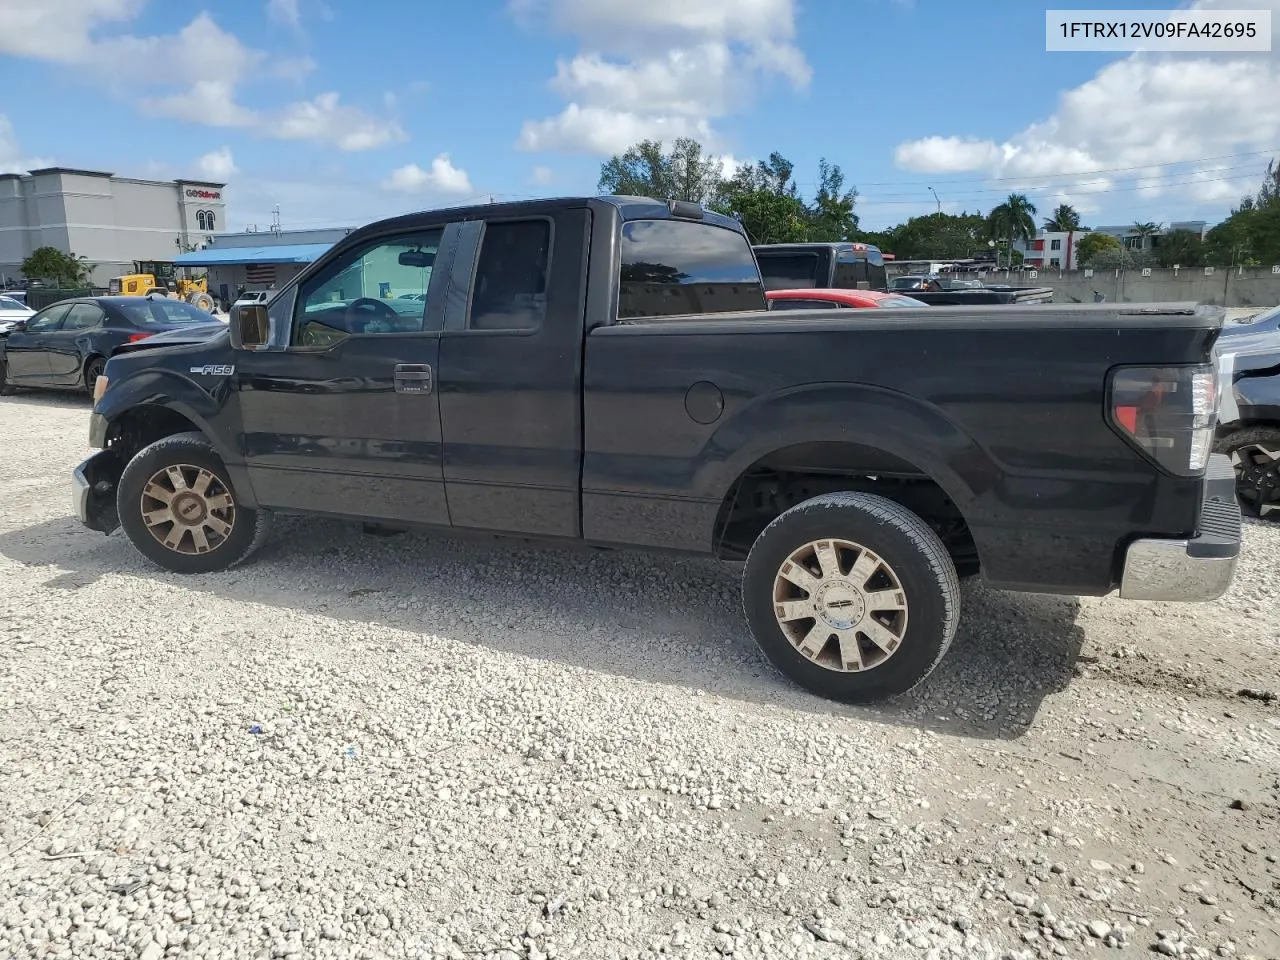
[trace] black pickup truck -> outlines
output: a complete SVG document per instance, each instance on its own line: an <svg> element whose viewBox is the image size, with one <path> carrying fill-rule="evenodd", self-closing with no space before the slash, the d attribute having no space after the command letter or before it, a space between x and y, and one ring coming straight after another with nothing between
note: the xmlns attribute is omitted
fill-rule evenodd
<svg viewBox="0 0 1280 960"><path fill-rule="evenodd" d="M218 571L245 560L261 542L274 511L326 515L396 528L425 527L619 548L661 549L744 561L743 606L756 641L785 674L820 695L853 702L903 693L926 677L949 647L960 615L958 576L976 574L1007 589L1163 600L1212 600L1229 588L1239 551L1240 517L1227 458L1210 455L1219 382L1212 355L1222 311L1191 306L1086 305L985 311L951 307L869 311L766 311L762 281L749 243L737 222L685 203L610 197L535 201L426 212L375 223L352 233L265 304L237 307L226 334L114 356L96 386L89 440L99 451L74 470L75 507L88 528L109 533L119 525L138 550L168 571Z"/></svg>

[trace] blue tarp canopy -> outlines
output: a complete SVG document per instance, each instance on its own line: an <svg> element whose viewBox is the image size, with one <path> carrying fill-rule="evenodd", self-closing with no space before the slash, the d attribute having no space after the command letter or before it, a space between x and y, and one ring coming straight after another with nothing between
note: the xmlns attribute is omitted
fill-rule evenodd
<svg viewBox="0 0 1280 960"><path fill-rule="evenodd" d="M175 265L191 267L248 264L311 263L332 247L331 243L308 244L249 247L207 248L203 250L177 255L174 259Z"/></svg>

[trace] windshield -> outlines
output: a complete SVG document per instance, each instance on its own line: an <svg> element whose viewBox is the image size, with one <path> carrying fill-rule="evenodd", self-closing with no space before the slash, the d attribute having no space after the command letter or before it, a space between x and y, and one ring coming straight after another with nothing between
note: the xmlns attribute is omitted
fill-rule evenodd
<svg viewBox="0 0 1280 960"><path fill-rule="evenodd" d="M132 324L142 327L165 327L195 323L208 323L213 319L210 314L182 301L165 298L141 300L124 304L118 304L118 308Z"/></svg>
<svg viewBox="0 0 1280 960"><path fill-rule="evenodd" d="M17 300L6 296L0 296L0 310L16 310L25 312L28 308L24 304Z"/></svg>
<svg viewBox="0 0 1280 960"><path fill-rule="evenodd" d="M887 296L879 299L877 306L884 308L887 307L916 307L927 306L927 304L914 298L903 296Z"/></svg>

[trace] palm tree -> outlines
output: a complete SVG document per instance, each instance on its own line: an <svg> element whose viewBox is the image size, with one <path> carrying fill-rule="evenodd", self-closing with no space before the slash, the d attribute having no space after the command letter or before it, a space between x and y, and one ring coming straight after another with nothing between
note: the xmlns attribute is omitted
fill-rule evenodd
<svg viewBox="0 0 1280 960"><path fill-rule="evenodd" d="M1080 215L1071 204L1062 203L1054 210L1052 216L1044 221L1043 227L1046 231L1055 232L1069 232L1082 230Z"/></svg>
<svg viewBox="0 0 1280 960"><path fill-rule="evenodd" d="M988 221L993 237L1009 240L1010 267L1012 264L1013 242L1018 239L1029 240L1036 232L1034 217L1037 211L1035 205L1023 194L1014 193L1009 195L1006 201L994 208L989 216Z"/></svg>
<svg viewBox="0 0 1280 960"><path fill-rule="evenodd" d="M1147 248L1147 238L1156 236L1160 232L1160 228L1158 224L1154 222L1135 222L1133 226L1133 231L1138 238L1137 248L1140 250Z"/></svg>

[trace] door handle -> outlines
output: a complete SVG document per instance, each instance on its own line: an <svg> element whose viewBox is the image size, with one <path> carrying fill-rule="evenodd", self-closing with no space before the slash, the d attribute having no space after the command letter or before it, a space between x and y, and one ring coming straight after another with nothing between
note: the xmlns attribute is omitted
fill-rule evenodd
<svg viewBox="0 0 1280 960"><path fill-rule="evenodd" d="M431 366L427 364L397 364L394 368L393 382L395 391L402 393L411 393L428 394L432 392L433 383Z"/></svg>

